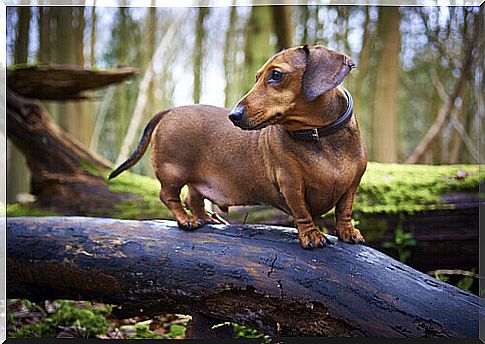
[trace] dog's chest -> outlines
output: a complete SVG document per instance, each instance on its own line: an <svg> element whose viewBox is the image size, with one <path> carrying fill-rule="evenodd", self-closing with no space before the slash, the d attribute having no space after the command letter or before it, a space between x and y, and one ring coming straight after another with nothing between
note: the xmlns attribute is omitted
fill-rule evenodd
<svg viewBox="0 0 485 344"><path fill-rule="evenodd" d="M354 184L359 173L360 160L344 151L337 151L328 147L316 145L307 145L305 149L301 148L297 151L290 154L294 163L282 167L291 170L288 174L303 181L305 193L305 201L313 214L320 214L328 211L333 208L345 192Z"/></svg>

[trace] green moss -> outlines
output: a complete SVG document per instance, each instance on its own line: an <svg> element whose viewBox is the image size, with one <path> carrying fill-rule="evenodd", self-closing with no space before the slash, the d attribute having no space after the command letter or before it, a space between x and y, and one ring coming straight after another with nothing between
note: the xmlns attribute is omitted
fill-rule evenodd
<svg viewBox="0 0 485 344"><path fill-rule="evenodd" d="M366 213L390 213L407 212L412 213L418 211L448 208L452 207L441 199L441 195L464 192L478 192L479 183L484 180L484 174L479 172L484 165L442 165L438 166L432 165L413 165L369 163L358 190L354 204L354 211Z"/></svg>
<svg viewBox="0 0 485 344"><path fill-rule="evenodd" d="M119 214L116 216L122 219L159 218L173 218L171 211L161 202L158 196L160 185L156 179L139 175L126 171L114 179L108 181L106 175L105 177L108 185L111 191L123 193L125 192L134 194L140 196L140 200L125 200L114 206ZM186 187L182 191L182 200L186 193Z"/></svg>
<svg viewBox="0 0 485 344"><path fill-rule="evenodd" d="M49 211L43 210L26 205L18 203L14 203L16 204L7 204L7 206L6 213L8 217L31 216L58 216L62 214L60 214L53 211Z"/></svg>
<svg viewBox="0 0 485 344"><path fill-rule="evenodd" d="M105 334L111 324L102 316L110 311L109 306L104 310L94 309L90 309L90 304L86 302L86 308L79 308L74 301L66 300L59 300L59 306L50 314L40 307L25 299L28 309L34 308L43 313L44 317L42 321L32 324L28 324L23 326L11 336L19 338L32 337L42 338L47 337L56 337L63 328L78 330L83 337L96 337L101 334Z"/></svg>
<svg viewBox="0 0 485 344"><path fill-rule="evenodd" d="M32 69L37 68L41 66L47 66L47 64L43 63L21 63L17 64L8 65L6 70L10 71L22 69Z"/></svg>
<svg viewBox="0 0 485 344"><path fill-rule="evenodd" d="M484 165L452 165L442 166L369 163L358 190L353 207L356 219L363 222L366 213L382 214L413 213L418 211L448 208L452 207L441 199L441 195L464 192L478 192L479 183L485 181L485 174L483 170ZM160 187L159 183L156 179L139 175L126 171L114 179L108 181L109 170L101 171L88 163L81 162L82 167L89 172L103 177L112 192L129 193L140 196L140 200L126 199L115 206L116 211L110 216L125 219L173 218L172 214L168 209L159 199L158 194ZM18 204L7 205L7 216L37 216L60 215ZM270 207L261 207L257 209L250 209L247 223L269 220L274 217L274 210ZM187 191L186 186L182 191L182 200ZM332 209L327 215L334 214ZM243 212L239 220L244 218ZM479 197L485 197L482 192ZM230 216L237 217L237 213Z"/></svg>

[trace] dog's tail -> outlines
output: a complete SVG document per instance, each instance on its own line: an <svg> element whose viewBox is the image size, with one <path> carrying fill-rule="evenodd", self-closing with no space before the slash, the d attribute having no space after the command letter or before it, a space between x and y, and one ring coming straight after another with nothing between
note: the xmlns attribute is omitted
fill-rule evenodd
<svg viewBox="0 0 485 344"><path fill-rule="evenodd" d="M163 116L171 110L169 109L156 113L148 123L145 128L139 143L135 150L131 155L131 156L112 172L109 175L108 179L113 179L124 171L136 164L141 158L145 152L151 140L152 133Z"/></svg>

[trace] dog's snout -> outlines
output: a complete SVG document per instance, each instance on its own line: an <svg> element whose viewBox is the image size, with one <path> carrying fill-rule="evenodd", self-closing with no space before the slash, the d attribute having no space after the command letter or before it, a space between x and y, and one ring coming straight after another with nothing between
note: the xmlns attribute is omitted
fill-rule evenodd
<svg viewBox="0 0 485 344"><path fill-rule="evenodd" d="M244 113L244 109L242 106L238 106L232 110L229 114L229 119L236 125L238 125L241 121L243 119Z"/></svg>

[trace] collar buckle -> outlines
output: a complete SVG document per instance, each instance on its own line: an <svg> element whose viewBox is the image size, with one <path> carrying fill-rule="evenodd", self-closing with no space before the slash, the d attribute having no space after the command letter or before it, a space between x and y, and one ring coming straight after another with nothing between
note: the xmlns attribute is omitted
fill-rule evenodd
<svg viewBox="0 0 485 344"><path fill-rule="evenodd" d="M319 134L319 132L317 128L313 128L312 130L311 128L311 138L314 140L318 141L320 137Z"/></svg>

